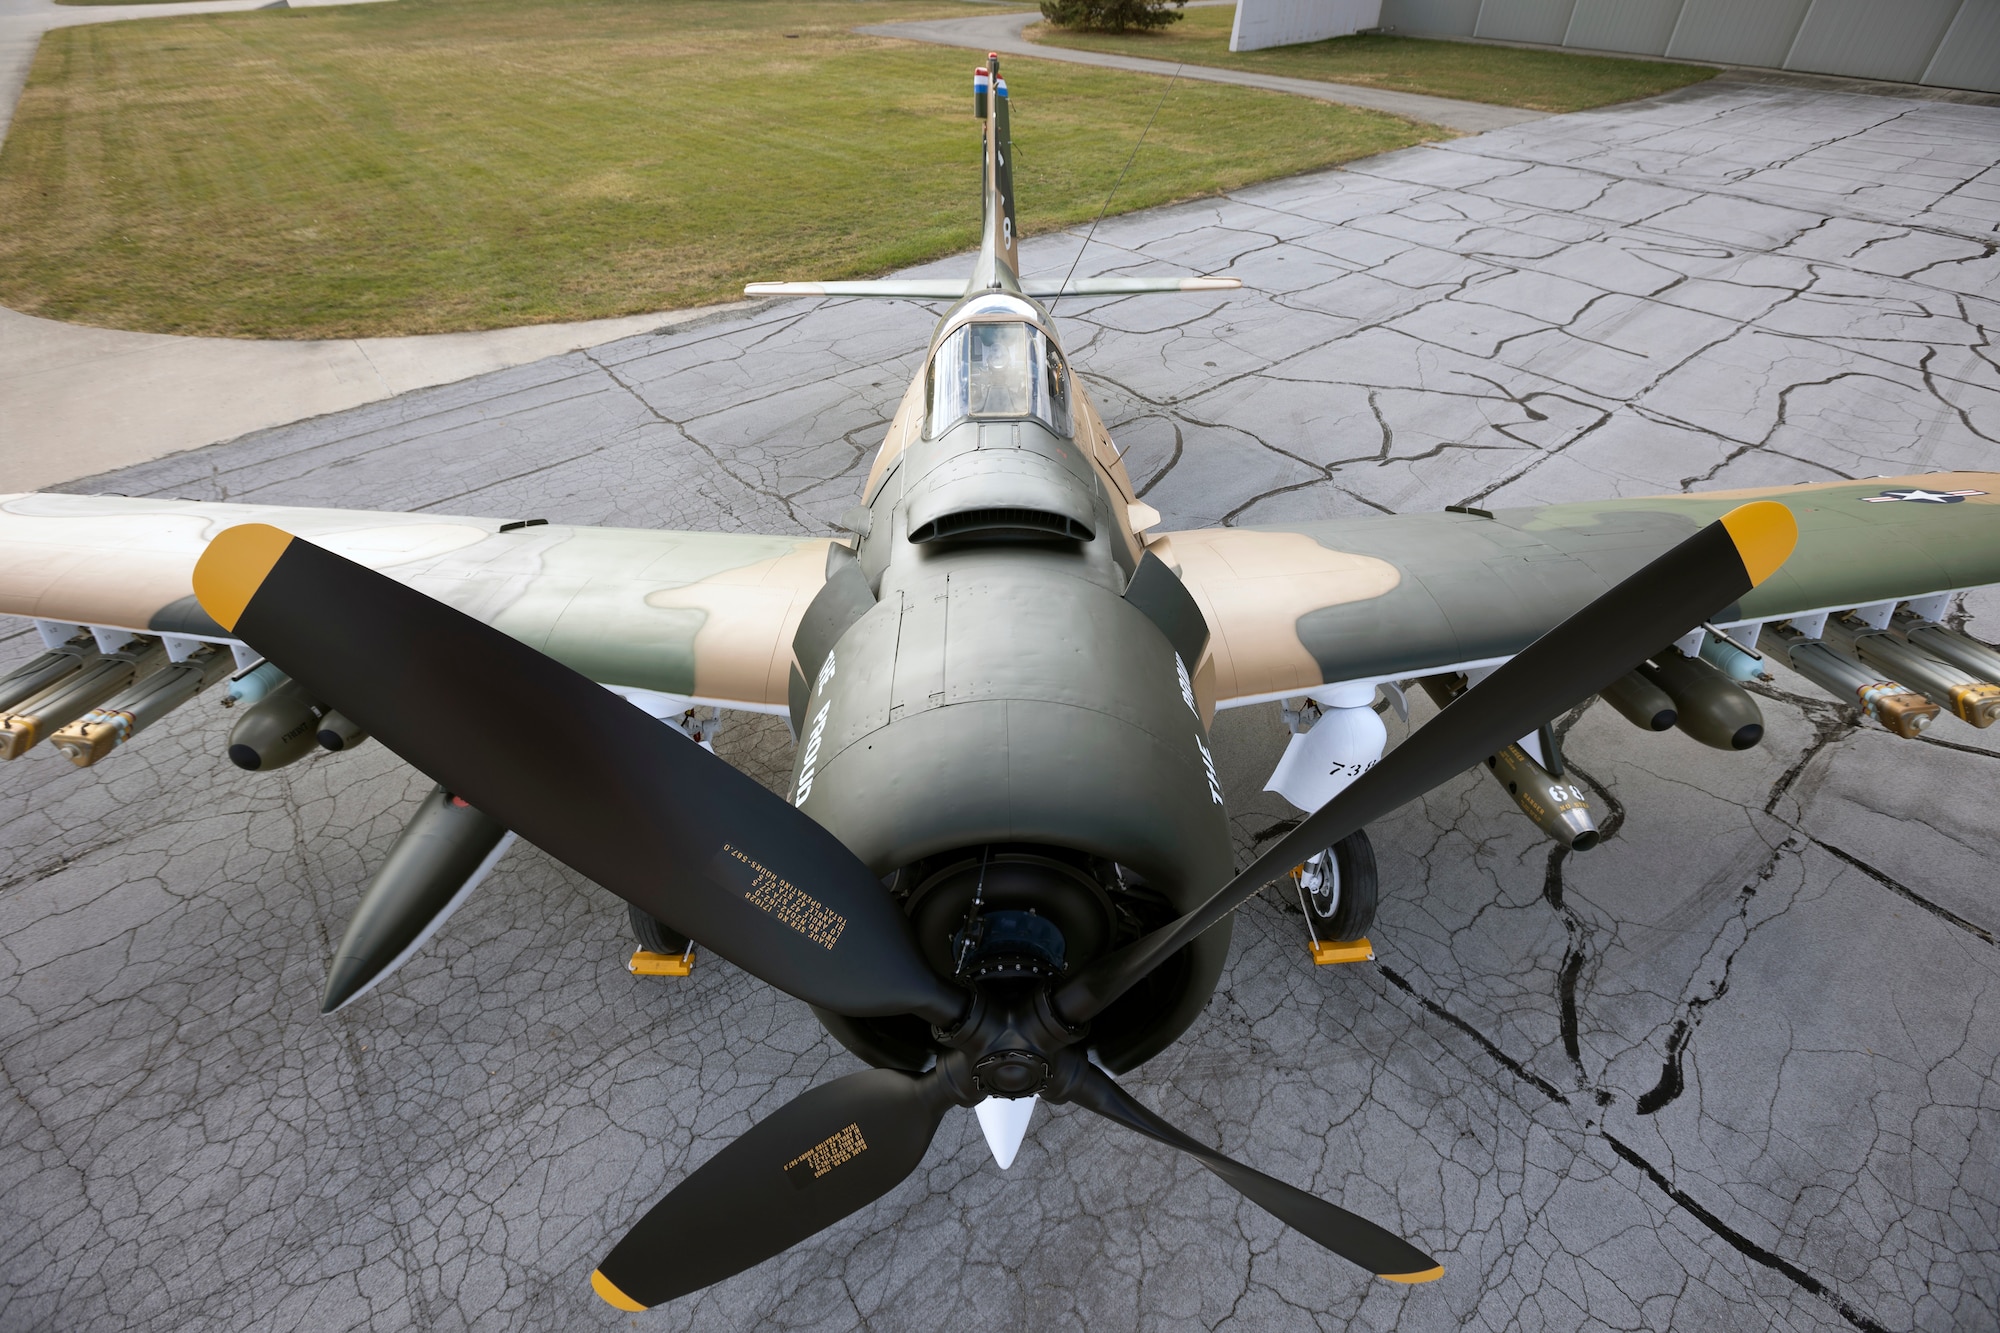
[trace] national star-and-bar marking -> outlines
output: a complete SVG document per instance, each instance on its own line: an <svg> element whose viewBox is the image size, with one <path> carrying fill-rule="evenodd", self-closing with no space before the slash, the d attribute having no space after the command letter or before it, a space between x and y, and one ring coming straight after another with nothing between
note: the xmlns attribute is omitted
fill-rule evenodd
<svg viewBox="0 0 2000 1333"><path fill-rule="evenodd" d="M1901 490L1883 490L1877 496L1861 497L1866 503L1915 502L1937 504L1950 504L1962 502L1965 498L1988 494L1982 490L1964 489L1945 491L1934 491L1920 488Z"/></svg>

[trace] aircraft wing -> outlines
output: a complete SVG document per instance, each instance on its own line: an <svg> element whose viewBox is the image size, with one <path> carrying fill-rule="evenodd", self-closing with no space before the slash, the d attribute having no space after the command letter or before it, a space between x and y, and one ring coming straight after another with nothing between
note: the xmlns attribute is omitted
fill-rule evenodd
<svg viewBox="0 0 2000 1333"><path fill-rule="evenodd" d="M1497 511L1467 510L1164 533L1150 547L1180 573L1210 623L1213 699L1222 707L1296 696L1324 684L1394 680L1497 664L1685 537L1747 499L1770 498L1785 502L1798 518L1801 540L1779 573L1713 622L1723 628L1846 610L2000 583L2000 473L1935 474L1854 482L1589 502Z"/></svg>
<svg viewBox="0 0 2000 1333"><path fill-rule="evenodd" d="M88 626L229 643L229 636L194 602L190 571L211 537L232 525L255 522L278 526L393 577L507 633L606 685L755 711L786 712L791 637L804 610L824 582L829 539L583 527L471 517L35 493L0 496L0 612L63 627Z"/></svg>

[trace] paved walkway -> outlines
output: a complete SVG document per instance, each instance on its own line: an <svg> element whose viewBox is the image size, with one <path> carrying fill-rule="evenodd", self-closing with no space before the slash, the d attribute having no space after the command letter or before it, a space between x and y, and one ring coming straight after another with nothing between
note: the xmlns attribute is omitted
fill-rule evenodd
<svg viewBox="0 0 2000 1333"><path fill-rule="evenodd" d="M1181 78L1276 91L1403 116L1467 133L1481 133L1546 118L1549 113L1368 87L1263 74L1057 47L1028 41L1020 34L1041 17L1037 11L1028 11L970 18L923 21L863 27L863 33L1139 73L1171 75L1178 69Z"/></svg>
<svg viewBox="0 0 2000 1333"><path fill-rule="evenodd" d="M0 493L34 489L346 409L683 323L747 305L735 304L602 320L423 336L299 341L185 337L104 329L56 322L0 309Z"/></svg>
<svg viewBox="0 0 2000 1333"><path fill-rule="evenodd" d="M688 321L731 306L481 332L398 338L286 341L180 337L93 328L0 311L0 493L32 489L445 383ZM266 8L272 0L197 0L193 3L66 7L47 0L0 0L0 137L4 137L42 35L55 27ZM290 0L291 8L367 0Z"/></svg>

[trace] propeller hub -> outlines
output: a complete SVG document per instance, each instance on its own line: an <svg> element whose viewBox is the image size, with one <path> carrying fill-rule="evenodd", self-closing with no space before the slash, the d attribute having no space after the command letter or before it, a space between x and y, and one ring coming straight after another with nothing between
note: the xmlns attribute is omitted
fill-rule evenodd
<svg viewBox="0 0 2000 1333"><path fill-rule="evenodd" d="M1072 1085L1086 1063L1081 1044L1088 1035L1088 1027L1067 1025L1054 1014L1046 983L1032 989L990 987L978 989L964 1018L952 1028L933 1030L937 1040L948 1048L938 1066L962 1102L973 1105L987 1097L1016 1098L1057 1095Z"/></svg>
<svg viewBox="0 0 2000 1333"><path fill-rule="evenodd" d="M973 1064L972 1079L975 1089L984 1096L1019 1098L1033 1095L1048 1083L1050 1071L1048 1063L1039 1053L1015 1049L993 1052L982 1057Z"/></svg>

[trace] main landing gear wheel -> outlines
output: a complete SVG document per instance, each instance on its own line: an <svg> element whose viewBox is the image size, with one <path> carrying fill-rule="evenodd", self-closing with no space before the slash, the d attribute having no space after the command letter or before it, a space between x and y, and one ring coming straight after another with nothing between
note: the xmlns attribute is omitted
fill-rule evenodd
<svg viewBox="0 0 2000 1333"><path fill-rule="evenodd" d="M1373 925L1378 901L1377 863L1366 830L1358 830L1294 869L1292 875L1301 892L1314 937L1327 942L1346 942L1362 939Z"/></svg>
<svg viewBox="0 0 2000 1333"><path fill-rule="evenodd" d="M635 905L628 904L628 914L634 935L641 949L657 954L679 956L685 954L691 942L687 937L674 932Z"/></svg>

